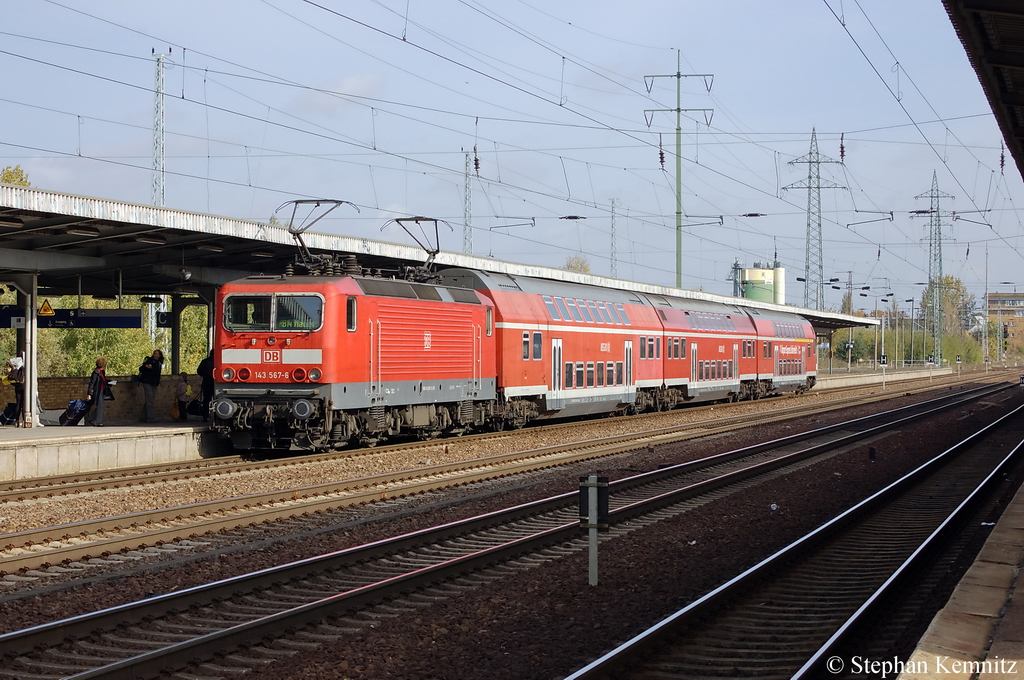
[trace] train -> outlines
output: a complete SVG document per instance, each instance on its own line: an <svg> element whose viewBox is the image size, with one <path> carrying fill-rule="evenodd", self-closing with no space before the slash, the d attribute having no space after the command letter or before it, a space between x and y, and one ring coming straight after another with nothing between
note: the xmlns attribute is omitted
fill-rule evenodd
<svg viewBox="0 0 1024 680"><path fill-rule="evenodd" d="M423 277L381 277L350 263L345 267L249 277L222 285L217 296L214 348L215 390L210 406L210 428L237 449L282 449L317 453L353 445L371 446L397 436L428 438L476 431L520 428L532 422L574 417L660 411L695 402L749 400L811 389L816 381L815 333L810 322L799 314L744 305L742 300L724 303L462 268L444 269Z"/></svg>

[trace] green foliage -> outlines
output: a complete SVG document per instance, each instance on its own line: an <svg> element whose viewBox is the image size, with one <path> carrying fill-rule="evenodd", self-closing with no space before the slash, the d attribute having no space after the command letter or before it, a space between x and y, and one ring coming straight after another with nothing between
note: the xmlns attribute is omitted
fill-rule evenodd
<svg viewBox="0 0 1024 680"><path fill-rule="evenodd" d="M140 302L138 296L123 296L122 309L143 309L143 329L40 329L38 333L39 377L86 376L92 372L97 357L104 356L108 359L107 375L133 375L144 358L152 354L154 349L161 349L166 355L165 373L169 373L171 366L171 329L157 329L155 343L146 329L149 305ZM181 335L181 369L193 374L198 364L207 355L207 318L205 306L189 306L180 315ZM14 356L16 341L14 329L1 329L0 334L0 351L5 357ZM82 300L82 307L88 309L115 309L119 306L113 301L98 301L86 296ZM78 308L78 296L64 296L49 301L56 308ZM9 293L0 297L0 304L15 304Z"/></svg>
<svg viewBox="0 0 1024 680"><path fill-rule="evenodd" d="M0 183L3 183L28 187L32 186L29 182L27 173L22 169L20 165L14 166L6 166L0 173Z"/></svg>
<svg viewBox="0 0 1024 680"><path fill-rule="evenodd" d="M567 258L564 268L569 271L588 274L591 272L589 261L583 254L575 254Z"/></svg>

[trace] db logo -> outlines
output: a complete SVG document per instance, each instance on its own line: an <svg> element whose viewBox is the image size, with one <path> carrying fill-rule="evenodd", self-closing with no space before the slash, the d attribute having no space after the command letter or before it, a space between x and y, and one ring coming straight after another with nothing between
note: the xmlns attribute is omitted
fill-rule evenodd
<svg viewBox="0 0 1024 680"><path fill-rule="evenodd" d="M262 352L262 363L281 363L282 360L281 355L281 350L275 349L264 349Z"/></svg>
<svg viewBox="0 0 1024 680"><path fill-rule="evenodd" d="M425 350L429 350L431 347L431 332L424 332L423 341Z"/></svg>

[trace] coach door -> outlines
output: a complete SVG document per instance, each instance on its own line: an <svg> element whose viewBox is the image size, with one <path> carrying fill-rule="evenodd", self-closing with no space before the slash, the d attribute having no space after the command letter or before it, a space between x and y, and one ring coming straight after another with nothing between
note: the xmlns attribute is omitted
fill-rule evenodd
<svg viewBox="0 0 1024 680"><path fill-rule="evenodd" d="M633 342L629 340L624 343L624 384L628 401L632 403L635 399L635 394L636 390L633 377Z"/></svg>
<svg viewBox="0 0 1024 680"><path fill-rule="evenodd" d="M563 377L562 372L563 368L562 359L562 339L554 337L551 341L551 360L550 383L550 402L547 404L548 408L560 408L562 397L561 393Z"/></svg>
<svg viewBox="0 0 1024 680"><path fill-rule="evenodd" d="M691 343L690 353L691 363L690 381L695 382L703 378L702 374L698 370L699 366L698 357L698 346L696 342Z"/></svg>

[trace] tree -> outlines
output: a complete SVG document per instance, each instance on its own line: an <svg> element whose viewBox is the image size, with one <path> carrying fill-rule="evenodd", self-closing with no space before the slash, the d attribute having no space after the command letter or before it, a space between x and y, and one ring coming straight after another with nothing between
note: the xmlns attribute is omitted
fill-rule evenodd
<svg viewBox="0 0 1024 680"><path fill-rule="evenodd" d="M589 261L582 253L578 253L571 256L567 259L563 268L570 271L587 274L591 272Z"/></svg>
<svg viewBox="0 0 1024 680"><path fill-rule="evenodd" d="M9 184L27 187L31 186L26 172L22 169L20 165L14 166L6 166L0 173L0 183L4 183Z"/></svg>
<svg viewBox="0 0 1024 680"><path fill-rule="evenodd" d="M975 296L967 291L966 287L962 281L950 275L945 275L942 279L940 290L942 324L946 333L955 334L963 334L972 326L976 301ZM926 322L926 327L930 329L930 321L932 317L933 301L933 283L929 283L922 296L921 304L922 314Z"/></svg>
<svg viewBox="0 0 1024 680"><path fill-rule="evenodd" d="M65 329L40 329L38 335L39 377L89 376L98 356L105 356L108 360L108 376L134 375L144 357L149 356L155 348L163 350L166 356L165 371L170 371L171 329L158 329L155 342L144 328L110 329L69 328ZM207 315L205 306L189 306L180 315L181 337L181 369L193 374L198 364L207 355ZM0 329L0 357L15 356L15 331L11 329ZM87 297L82 299L83 309L116 309L118 303L111 301L98 301ZM50 300L55 308L69 309L78 307L78 297L73 295ZM122 296L122 308L147 309L137 296ZM14 304L13 293L5 293L0 299L0 304Z"/></svg>

